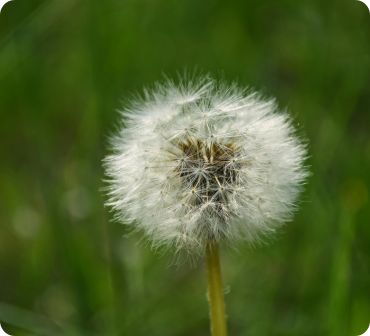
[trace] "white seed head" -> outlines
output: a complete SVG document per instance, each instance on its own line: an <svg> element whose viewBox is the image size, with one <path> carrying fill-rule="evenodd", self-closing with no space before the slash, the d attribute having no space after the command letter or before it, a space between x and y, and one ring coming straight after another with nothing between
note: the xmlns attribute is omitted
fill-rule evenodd
<svg viewBox="0 0 370 336"><path fill-rule="evenodd" d="M207 78L175 85L172 81L157 85L153 90L145 90L143 98L133 102L122 114L125 125L117 136L113 138L113 153L106 158L105 165L109 183L109 200L107 204L114 210L119 220L145 232L155 247L165 245L196 253L202 252L207 241L221 241L245 240L255 242L290 219L294 211L297 195L307 174L303 164L306 154L306 148L295 134L291 121L286 113L279 112L274 100L264 100L256 93L248 93L234 85L229 86Z"/></svg>

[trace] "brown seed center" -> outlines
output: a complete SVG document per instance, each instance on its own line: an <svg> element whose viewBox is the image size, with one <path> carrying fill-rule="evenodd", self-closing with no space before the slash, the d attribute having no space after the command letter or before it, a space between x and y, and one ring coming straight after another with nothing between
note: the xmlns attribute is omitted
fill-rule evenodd
<svg viewBox="0 0 370 336"><path fill-rule="evenodd" d="M191 198L190 206L194 206L198 207L206 204L210 204L213 210L222 217L228 208L228 198L234 187L238 177L238 151L236 147L233 143L220 143L213 141L206 141L190 137L188 137L177 143L183 154L176 169L183 180L184 186L189 189L194 197Z"/></svg>

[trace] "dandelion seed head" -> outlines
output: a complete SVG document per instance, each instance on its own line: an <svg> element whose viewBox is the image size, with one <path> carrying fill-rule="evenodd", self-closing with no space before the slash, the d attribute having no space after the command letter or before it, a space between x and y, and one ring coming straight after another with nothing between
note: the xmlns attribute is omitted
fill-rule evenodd
<svg viewBox="0 0 370 336"><path fill-rule="evenodd" d="M207 241L224 241L244 240L254 242L272 233L283 223L291 219L299 192L307 174L304 164L306 149L301 140L297 137L291 120L285 112L280 112L274 100L264 100L259 94L241 89L234 85L228 86L206 77L195 82L175 84L170 81L145 91L142 100L136 100L121 112L126 124L112 141L113 151L105 160L106 173L109 179L108 204L115 212L118 220L144 232L155 246L172 246L179 250L202 252Z"/></svg>

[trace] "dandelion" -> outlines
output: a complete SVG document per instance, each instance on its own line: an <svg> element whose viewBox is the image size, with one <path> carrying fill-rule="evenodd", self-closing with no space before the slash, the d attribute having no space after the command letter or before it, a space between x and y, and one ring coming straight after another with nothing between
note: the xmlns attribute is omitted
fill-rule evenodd
<svg viewBox="0 0 370 336"><path fill-rule="evenodd" d="M283 223L290 220L295 209L295 203L302 184L307 174L303 164L306 154L306 148L296 135L292 122L287 114L279 111L275 100L265 100L257 93L241 89L235 84L229 86L209 78L196 81L183 81L176 85L172 80L155 86L153 90L145 90L142 98L133 101L122 113L125 126L113 140L113 153L106 158L105 164L109 182L109 205L115 212L118 219L138 230L143 231L155 247L162 246L172 247L177 251L185 251L191 254L201 255L205 252L208 272L212 335L226 335L226 328L218 252L219 241L230 242L243 240L254 243L273 233Z"/></svg>

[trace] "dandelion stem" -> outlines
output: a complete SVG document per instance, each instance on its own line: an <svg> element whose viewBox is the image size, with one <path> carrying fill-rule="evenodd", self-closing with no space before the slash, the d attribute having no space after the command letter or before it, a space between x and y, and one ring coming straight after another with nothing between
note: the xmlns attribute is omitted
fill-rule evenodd
<svg viewBox="0 0 370 336"><path fill-rule="evenodd" d="M214 242L208 242L206 249L206 263L208 279L208 297L210 313L211 335L214 336L227 336L227 332L225 312L224 294L223 292L221 274L219 255L218 244Z"/></svg>

